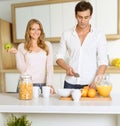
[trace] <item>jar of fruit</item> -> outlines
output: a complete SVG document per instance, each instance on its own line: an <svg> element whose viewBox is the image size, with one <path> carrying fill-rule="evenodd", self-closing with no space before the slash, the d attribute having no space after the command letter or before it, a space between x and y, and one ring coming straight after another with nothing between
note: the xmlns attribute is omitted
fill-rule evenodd
<svg viewBox="0 0 120 126"><path fill-rule="evenodd" d="M112 89L112 85L110 81L109 76L110 75L106 74L104 75L100 75L96 77L96 87L99 95L106 97L108 97L109 96Z"/></svg>
<svg viewBox="0 0 120 126"><path fill-rule="evenodd" d="M22 75L20 76L19 85L19 99L22 100L31 100L33 96L33 90L32 77L29 75Z"/></svg>

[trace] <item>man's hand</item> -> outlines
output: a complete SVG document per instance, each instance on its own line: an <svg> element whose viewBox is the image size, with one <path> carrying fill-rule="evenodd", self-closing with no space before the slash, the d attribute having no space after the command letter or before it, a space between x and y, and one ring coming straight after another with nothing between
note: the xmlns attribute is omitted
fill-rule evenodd
<svg viewBox="0 0 120 126"><path fill-rule="evenodd" d="M66 70L66 74L69 76L74 76L74 72L75 73L72 67L68 66Z"/></svg>
<svg viewBox="0 0 120 126"><path fill-rule="evenodd" d="M89 86L91 88L97 89L96 88L96 82L94 81L90 83Z"/></svg>

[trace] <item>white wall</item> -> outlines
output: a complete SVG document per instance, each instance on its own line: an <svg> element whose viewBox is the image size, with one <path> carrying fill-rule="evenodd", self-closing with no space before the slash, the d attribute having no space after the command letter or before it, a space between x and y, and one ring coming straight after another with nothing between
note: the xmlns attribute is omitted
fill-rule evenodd
<svg viewBox="0 0 120 126"><path fill-rule="evenodd" d="M12 22L11 15L11 4L16 3L33 1L35 0L2 0L4 1L0 1L0 18L6 20L10 22ZM110 60L116 57L120 57L120 40L115 41L109 42L108 43L108 52L110 59ZM111 81L113 85L113 91L116 92L116 91L119 92L120 88L120 74L110 74L111 78ZM61 87L61 86L63 82L63 78L64 74L63 76L56 74L55 76L56 80L54 80L56 89L57 87ZM57 50L57 46L54 46L55 49L53 50ZM10 82L9 78L7 81L8 82ZM55 65L55 61L54 59L54 63ZM61 79L62 77L62 81L60 81ZM110 26L112 25L107 25ZM14 80L14 75L13 78ZM10 79L12 79L11 77ZM106 15L105 16L106 18ZM58 82L59 81L61 82ZM15 91L15 88L14 89Z"/></svg>
<svg viewBox="0 0 120 126"><path fill-rule="evenodd" d="M43 1L41 0L2 0L4 1L1 0L0 3L0 18L10 22L12 22L11 9L11 4L18 3L28 2L37 1Z"/></svg>

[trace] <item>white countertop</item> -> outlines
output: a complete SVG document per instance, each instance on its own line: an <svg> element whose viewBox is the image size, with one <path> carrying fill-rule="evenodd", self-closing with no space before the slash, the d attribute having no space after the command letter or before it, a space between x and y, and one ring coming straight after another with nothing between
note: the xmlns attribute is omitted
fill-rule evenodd
<svg viewBox="0 0 120 126"><path fill-rule="evenodd" d="M6 93L2 94L1 92L0 97L0 112L3 113L67 113L81 114L85 113L90 114L120 114L120 94L113 94L111 95L112 99L111 101L80 101L77 103L73 102L75 101L69 101L61 100L60 101L59 96L55 95L51 95L49 99L46 99L41 96L39 97L41 98L30 100L19 100L18 98L18 94L14 93Z"/></svg>

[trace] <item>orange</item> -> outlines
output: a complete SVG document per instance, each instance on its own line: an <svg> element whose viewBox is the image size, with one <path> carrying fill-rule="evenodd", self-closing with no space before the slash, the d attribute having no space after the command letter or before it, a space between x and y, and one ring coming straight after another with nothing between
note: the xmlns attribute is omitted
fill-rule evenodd
<svg viewBox="0 0 120 126"><path fill-rule="evenodd" d="M83 89L82 97L87 97L88 94L89 86L84 86Z"/></svg>
<svg viewBox="0 0 120 126"><path fill-rule="evenodd" d="M83 89L89 89L89 86L84 86Z"/></svg>
<svg viewBox="0 0 120 126"><path fill-rule="evenodd" d="M89 88L88 93L88 97L92 98L96 96L96 90L92 88Z"/></svg>

